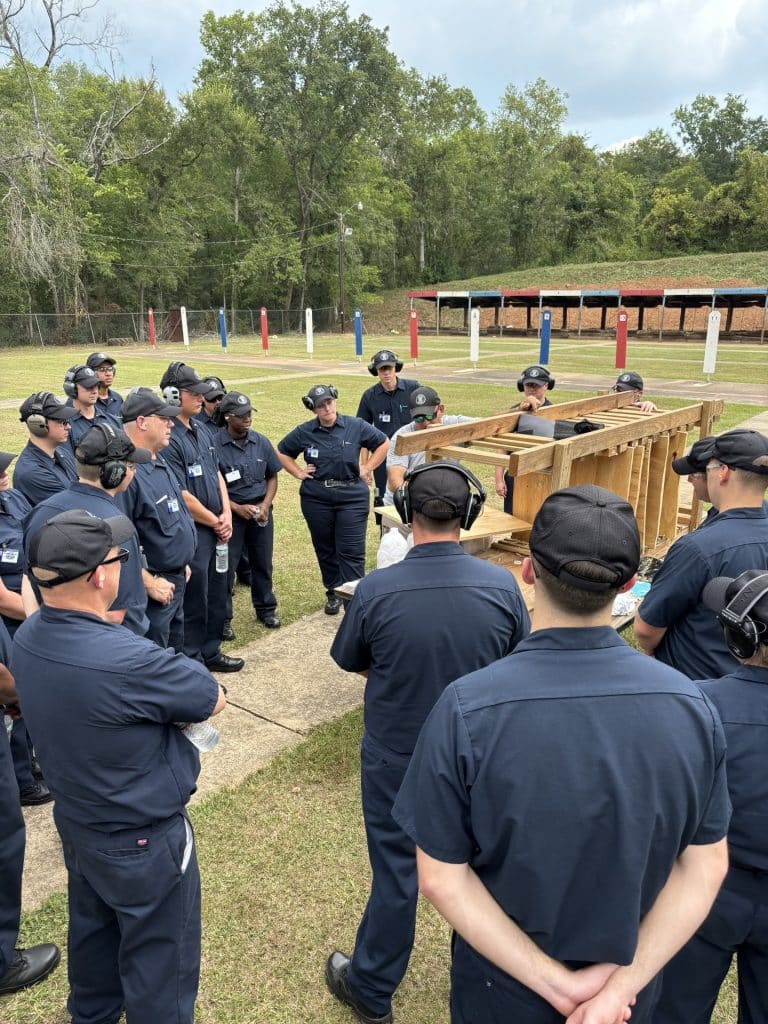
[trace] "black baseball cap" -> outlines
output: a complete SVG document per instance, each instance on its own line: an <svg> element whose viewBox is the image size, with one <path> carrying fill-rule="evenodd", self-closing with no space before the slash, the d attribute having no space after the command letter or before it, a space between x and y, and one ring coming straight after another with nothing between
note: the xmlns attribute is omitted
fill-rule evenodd
<svg viewBox="0 0 768 1024"><path fill-rule="evenodd" d="M203 380L208 386L208 391L203 396L205 400L211 402L224 396L227 392L222 379L214 375L210 375L203 378Z"/></svg>
<svg viewBox="0 0 768 1024"><path fill-rule="evenodd" d="M168 403L150 388L136 388L129 393L124 400L120 410L121 417L124 423L134 421L140 416L148 416L155 415L168 418L178 416L181 407L177 404Z"/></svg>
<svg viewBox="0 0 768 1024"><path fill-rule="evenodd" d="M125 432L108 424L100 423L93 426L83 435L75 449L76 460L85 465L103 465L109 461L129 461L137 464L148 463L152 461L151 453L144 448L137 448Z"/></svg>
<svg viewBox="0 0 768 1024"><path fill-rule="evenodd" d="M119 515L105 519L98 518L83 510L76 509L63 512L53 517L40 527L31 537L28 562L32 576L41 587L48 588L76 579L92 571L100 565L111 548L126 543L136 534L133 525L125 516ZM38 576L39 570L56 575L48 578Z"/></svg>
<svg viewBox="0 0 768 1024"><path fill-rule="evenodd" d="M638 391L643 391L644 387L643 379L638 373L631 372L625 372L619 375L612 389L615 392Z"/></svg>
<svg viewBox="0 0 768 1024"><path fill-rule="evenodd" d="M736 468L763 475L768 475L768 436L754 430L736 429L720 435L707 438L708 444L701 449L701 457L707 461L714 459L731 468Z"/></svg>
<svg viewBox="0 0 768 1024"><path fill-rule="evenodd" d="M533 522L529 543L531 553L542 567L562 582L583 590L599 592L621 587L630 580L637 571L641 554L640 536L634 513L630 504L607 489L589 484L558 490L545 500ZM586 562L613 571L614 579L608 582L585 579L568 568L578 562Z"/></svg>
<svg viewBox="0 0 768 1024"><path fill-rule="evenodd" d="M86 365L90 368L94 370L106 363L110 364L113 368L116 364L116 359L107 353L101 352L94 352L89 355L86 361Z"/></svg>
<svg viewBox="0 0 768 1024"><path fill-rule="evenodd" d="M16 458L16 454L0 451L0 474L5 473L13 460Z"/></svg>
<svg viewBox="0 0 768 1024"><path fill-rule="evenodd" d="M523 370L520 376L520 382L523 386L527 383L539 385L547 385L552 378L548 369L540 365L532 365Z"/></svg>
<svg viewBox="0 0 768 1024"><path fill-rule="evenodd" d="M718 614L739 595L743 589L755 579L763 577L763 586L757 589L765 589L765 595L761 597L748 613L749 617L768 627L768 568L747 570L735 578L723 577L715 577L707 583L702 592L702 600L706 607Z"/></svg>
<svg viewBox="0 0 768 1024"><path fill-rule="evenodd" d="M453 466L443 463L432 463L418 467L412 476L406 475L408 490L408 499L412 510L430 519L446 521L464 516L469 498L470 490L467 478Z"/></svg>
<svg viewBox="0 0 768 1024"><path fill-rule="evenodd" d="M711 456L704 454L710 450L710 446L713 436L707 436L695 441L687 455L672 460L672 469L676 474L681 475L704 472L708 461Z"/></svg>
<svg viewBox="0 0 768 1024"><path fill-rule="evenodd" d="M412 419L418 415L432 415L441 403L440 397L434 389L428 386L419 386L412 391L409 395L408 402L410 414Z"/></svg>
<svg viewBox="0 0 768 1024"><path fill-rule="evenodd" d="M375 353L372 358L369 369L375 374L381 367L388 366L392 366L397 370L401 370L403 365L395 353L388 349L382 349Z"/></svg>
<svg viewBox="0 0 768 1024"><path fill-rule="evenodd" d="M336 398L335 389L330 385L325 385L321 384L313 387L308 391L308 396L315 405L326 400Z"/></svg>
<svg viewBox="0 0 768 1024"><path fill-rule="evenodd" d="M160 382L160 387L174 386L180 390L183 389L195 394L206 395L210 387L193 368L182 362L174 362L169 365Z"/></svg>
<svg viewBox="0 0 768 1024"><path fill-rule="evenodd" d="M219 413L223 416L229 415L240 416L244 416L249 414L253 411L249 398L244 394L234 391L230 391L224 396L219 407Z"/></svg>
<svg viewBox="0 0 768 1024"><path fill-rule="evenodd" d="M60 421L68 421L78 414L73 407L66 405L50 392L38 392L25 399L19 409L21 422L25 422L32 415L40 415L48 419Z"/></svg>
<svg viewBox="0 0 768 1024"><path fill-rule="evenodd" d="M88 389L98 387L99 383L99 379L94 369L87 365L82 364L78 364L68 369L65 378L65 384L67 379L74 385L79 385Z"/></svg>

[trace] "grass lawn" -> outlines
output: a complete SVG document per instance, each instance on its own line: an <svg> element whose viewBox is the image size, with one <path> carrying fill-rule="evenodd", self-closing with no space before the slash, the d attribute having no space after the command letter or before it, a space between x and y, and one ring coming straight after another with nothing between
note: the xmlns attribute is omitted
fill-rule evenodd
<svg viewBox="0 0 768 1024"><path fill-rule="evenodd" d="M367 892L368 870L359 804L359 742L362 726L359 710L314 731L308 739L234 790L221 791L192 810L204 883L204 956L198 1019L205 1024L292 1024L298 1021L343 1022L352 1018L327 995L322 979L324 959L332 948L350 949ZM271 356L296 359L295 369L238 362L238 354L249 360L259 351L255 340L233 348L223 368L214 342L196 345L187 360L200 371L220 374L231 387L242 384L258 409L253 426L275 442L307 415L299 399L313 379L286 379L310 365L299 339L281 339L270 348ZM276 502L275 588L286 624L323 606L324 594L305 524L298 509L298 482L282 473ZM397 1019L405 1024L441 1024L447 1020L449 931L426 903L420 910L415 956L395 1004ZM0 398L19 400L12 408L0 409L2 448L18 452L26 440L26 428L18 422L17 404L32 391L46 387L58 392L65 368L83 358L83 352L48 349L0 352ZM2 1019L9 1024L65 1024L66 973L61 968L46 984L2 1001ZM482 417L505 410L517 399L517 392L505 386L471 383L460 379L437 385L449 412ZM373 380L354 365L351 340L331 339L314 358L339 361L330 378L340 388L339 411L354 413L360 394ZM63 894L52 897L41 910L24 917L21 944L54 940L65 946L66 906ZM183 358L177 347L167 346L161 357L119 357L119 387L157 384L165 359ZM242 587L237 588L235 628L241 644L261 635ZM651 377L689 375L661 373L659 360L674 350L690 351L689 346L662 345L630 365ZM587 344L560 363L564 372L594 372L579 366L612 364ZM729 404L717 429L727 429L759 411L752 405ZM502 356L516 370L536 358L531 341L524 341ZM735 1021L735 987L730 979L715 1020L720 1024ZM436 358L466 359L456 339L434 340ZM561 402L584 395L558 388L554 395ZM376 548L373 523L369 532L369 566ZM682 398L661 401L665 409L687 404ZM379 339L366 341L366 357L378 346ZM724 380L756 380L755 369L751 375ZM501 505L491 486L489 503ZM417 374L424 383L432 382L428 372ZM486 468L480 475L490 485L491 473Z"/></svg>

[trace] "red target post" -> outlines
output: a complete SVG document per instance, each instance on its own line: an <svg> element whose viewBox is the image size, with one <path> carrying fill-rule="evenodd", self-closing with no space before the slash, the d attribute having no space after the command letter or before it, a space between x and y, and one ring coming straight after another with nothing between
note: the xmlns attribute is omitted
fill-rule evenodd
<svg viewBox="0 0 768 1024"><path fill-rule="evenodd" d="M410 310L410 353L411 359L415 362L418 358L418 312L415 310Z"/></svg>
<svg viewBox="0 0 768 1024"><path fill-rule="evenodd" d="M268 316L266 307L261 307L260 314L262 348L266 354L269 348L268 329Z"/></svg>

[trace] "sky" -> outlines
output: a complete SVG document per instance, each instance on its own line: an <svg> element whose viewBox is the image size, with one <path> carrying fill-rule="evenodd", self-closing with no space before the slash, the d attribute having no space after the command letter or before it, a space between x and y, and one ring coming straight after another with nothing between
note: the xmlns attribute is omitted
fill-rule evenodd
<svg viewBox="0 0 768 1024"><path fill-rule="evenodd" d="M768 4L763 0L474 0L361 0L348 0L350 15L367 14L378 28L388 27L390 49L406 65L425 75L444 75L452 87L467 86L490 115L497 108L507 84L521 88L540 77L569 95L566 129L585 135L599 149L614 147L660 126L672 132L673 109L691 102L699 92L723 98L728 92L744 95L752 116L768 114L768 87L762 43L768 36ZM207 9L221 16L239 9L257 12L268 5L244 0L100 0L90 16L92 23L110 13L119 29L118 48L123 58L119 70L130 76L147 74L151 64L170 99L191 88L202 54L199 42L199 20Z"/></svg>

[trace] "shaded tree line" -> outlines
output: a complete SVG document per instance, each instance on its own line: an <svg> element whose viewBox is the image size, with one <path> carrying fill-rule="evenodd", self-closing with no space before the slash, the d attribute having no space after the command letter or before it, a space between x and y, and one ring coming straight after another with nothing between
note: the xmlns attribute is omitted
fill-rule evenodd
<svg viewBox="0 0 768 1024"><path fill-rule="evenodd" d="M82 29L89 5L67 0L43 0L47 18L32 47L25 32L25 0L0 0L0 246L6 271L0 281L0 309L6 312L143 309L148 305L328 307L337 301L339 247L343 245L348 306L372 301L383 288L424 285L534 266L708 252L768 249L768 124L738 96L700 96L673 112L674 135L658 128L616 152L600 152L582 135L566 132L567 95L543 81L507 88L492 116L485 115L471 91L404 67L389 47L387 32L333 0L308 7L279 0L260 13L205 14L200 28L204 54L191 92L172 105L153 75L132 80L70 60L70 47L86 43ZM86 42L95 48L111 47L106 29Z"/></svg>

